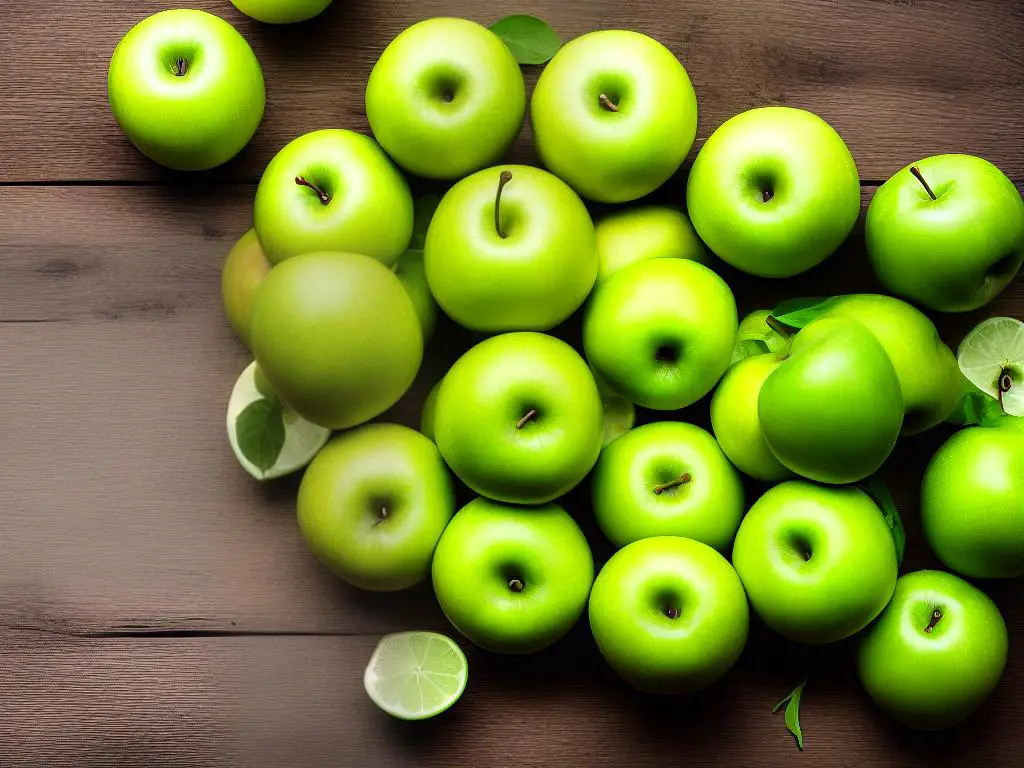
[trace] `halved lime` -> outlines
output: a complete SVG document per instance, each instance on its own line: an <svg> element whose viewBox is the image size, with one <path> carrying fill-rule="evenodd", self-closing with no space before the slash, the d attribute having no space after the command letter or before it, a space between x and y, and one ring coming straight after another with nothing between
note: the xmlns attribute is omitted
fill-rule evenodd
<svg viewBox="0 0 1024 768"><path fill-rule="evenodd" d="M1024 323L1016 319L1007 317L997 317L986 320L973 329L962 342L958 351L958 360L960 368L966 378L986 394L1001 401L1003 412L1015 416L1024 416Z"/></svg>
<svg viewBox="0 0 1024 768"><path fill-rule="evenodd" d="M403 720L420 720L432 717L450 708L461 696L467 684L468 666L464 653L454 641L442 634L423 631L415 631L386 635L379 642L367 666L364 676L364 687L374 703L390 715Z"/></svg>
<svg viewBox="0 0 1024 768"><path fill-rule="evenodd" d="M325 445L330 438L331 432L304 419L278 400L254 362L246 368L235 383L228 405L226 423L229 442L238 461L247 472L258 480L269 480L283 476L304 468Z"/></svg>

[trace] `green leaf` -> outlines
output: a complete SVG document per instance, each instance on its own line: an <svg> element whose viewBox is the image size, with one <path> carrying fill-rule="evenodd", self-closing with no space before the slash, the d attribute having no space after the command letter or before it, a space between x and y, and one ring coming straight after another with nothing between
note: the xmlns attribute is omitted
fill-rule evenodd
<svg viewBox="0 0 1024 768"><path fill-rule="evenodd" d="M283 449L286 436L282 404L276 399L260 399L252 402L238 415L236 422L236 433L239 447L245 458L262 471L266 472L274 466Z"/></svg>
<svg viewBox="0 0 1024 768"><path fill-rule="evenodd" d="M440 196L431 193L416 198L414 202L414 221L413 234L409 248L413 250L422 250L425 245L425 239L429 225L440 202Z"/></svg>
<svg viewBox="0 0 1024 768"><path fill-rule="evenodd" d="M746 358L771 352L768 342L762 339L744 339L736 344L733 353L731 363L735 363Z"/></svg>
<svg viewBox="0 0 1024 768"><path fill-rule="evenodd" d="M832 304L836 301L835 297L812 297L784 301L773 310L772 315L780 322L795 329L802 329L827 311Z"/></svg>
<svg viewBox="0 0 1024 768"><path fill-rule="evenodd" d="M872 499L880 509L891 531L897 558L898 566L902 564L906 543L906 536L903 524L891 494L888 488L878 475L872 475L860 486Z"/></svg>
<svg viewBox="0 0 1024 768"><path fill-rule="evenodd" d="M971 425L978 424L986 401L991 399L979 390L975 389L965 393L957 406L947 418L946 422L957 425Z"/></svg>
<svg viewBox="0 0 1024 768"><path fill-rule="evenodd" d="M559 35L543 20L533 16L520 14L508 16L493 24L490 28L506 45L520 64L535 65L544 63L551 59L562 45Z"/></svg>
<svg viewBox="0 0 1024 768"><path fill-rule="evenodd" d="M806 684L806 679L799 686L775 705L772 710L775 714L784 703L786 707L784 718L788 730L795 738L799 749L804 750L802 730L800 725L799 710L802 694Z"/></svg>

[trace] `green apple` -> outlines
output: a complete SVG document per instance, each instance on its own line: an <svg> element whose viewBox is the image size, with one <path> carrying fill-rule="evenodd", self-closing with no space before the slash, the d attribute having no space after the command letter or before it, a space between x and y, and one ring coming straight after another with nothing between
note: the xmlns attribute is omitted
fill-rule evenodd
<svg viewBox="0 0 1024 768"><path fill-rule="evenodd" d="M895 368L901 387L905 412L902 429L903 434L915 434L933 427L945 420L961 399L963 377L952 351L942 342L933 323L925 314L906 302L885 295L851 295L837 298L828 308L828 314L856 320L868 329L882 345Z"/></svg>
<svg viewBox="0 0 1024 768"><path fill-rule="evenodd" d="M316 253L291 258L274 268L256 294L251 323L252 348L260 368L280 398L310 422L333 429L345 429L364 423L392 406L412 384L421 363L423 348L422 334L413 304L398 278L378 261L360 254Z"/></svg>
<svg viewBox="0 0 1024 768"><path fill-rule="evenodd" d="M602 444L604 428L600 393L586 364L570 346L559 339L539 333L520 332L496 336L481 342L462 356L446 374L436 399L434 418L435 439L443 456L456 475L475 492L495 500L518 504L544 504L563 495L580 483L596 463Z"/></svg>
<svg viewBox="0 0 1024 768"><path fill-rule="evenodd" d="M424 401L421 411L420 432L431 440L436 442L435 437L435 422L437 397L444 379L436 383L428 393Z"/></svg>
<svg viewBox="0 0 1024 768"><path fill-rule="evenodd" d="M711 251L738 269L762 277L787 277L801 273L825 260L849 235L860 213L860 181L854 160L842 138L828 123L812 113L789 107L773 106L749 110L726 121L704 143L689 174L686 195L688 211L696 231Z"/></svg>
<svg viewBox="0 0 1024 768"><path fill-rule="evenodd" d="M794 475L774 455L766 442L758 414L758 402L764 382L779 366L784 354L765 353L746 358L733 365L721 380L712 398L710 408L711 425L722 451L737 468L748 476L767 482L778 482Z"/></svg>
<svg viewBox="0 0 1024 768"><path fill-rule="evenodd" d="M931 156L904 168L879 187L870 204L865 222L865 240L870 261L879 279L888 291L935 310L953 312L969 311L986 305L1010 283L1024 262L1024 202L1014 184L998 168L982 158L959 154Z"/></svg>
<svg viewBox="0 0 1024 768"><path fill-rule="evenodd" d="M791 337L782 335L768 323L768 318L772 316L772 310L760 309L749 313L739 322L732 359L733 364L744 358L750 356L745 347L749 342L756 342L761 353L771 352L782 353L788 353L791 343Z"/></svg>
<svg viewBox="0 0 1024 768"><path fill-rule="evenodd" d="M959 724L977 709L999 682L1005 666L1009 644L1006 626L998 608L982 591L952 574L927 570L907 574L899 579L892 600L879 619L866 633L859 650L858 668L861 681L868 693L887 714L910 727L927 730L940 730Z"/></svg>
<svg viewBox="0 0 1024 768"><path fill-rule="evenodd" d="M734 542L733 561L753 608L769 628L789 638L806 643L826 643L841 640L861 630L877 616L887 604L895 588L898 565L892 534L880 509L864 491L854 487L834 488L801 481L789 481L771 488L751 507L740 526Z"/></svg>
<svg viewBox="0 0 1024 768"><path fill-rule="evenodd" d="M946 566L968 577L983 578L1018 577L1024 575L1024 431L999 428L970 427L957 433L942 446L931 461L924 475L921 504L921 524L927 542Z"/></svg>
<svg viewBox="0 0 1024 768"><path fill-rule="evenodd" d="M635 428L610 444L602 453L592 475L592 501L594 513L600 528L611 542L619 547L644 538L659 536L680 536L700 541L724 552L730 546L745 510L743 488L738 475L711 434L694 425L678 422L659 422Z"/></svg>
<svg viewBox="0 0 1024 768"><path fill-rule="evenodd" d="M249 44L227 21L200 10L169 10L150 16L133 27L116 46L108 70L108 95L111 112L132 143L147 157L170 168L187 171L205 170L227 163L249 143L262 120L265 104L265 86L261 67Z"/></svg>
<svg viewBox="0 0 1024 768"><path fill-rule="evenodd" d="M597 271L594 227L586 207L573 190L555 176L537 168L513 165L482 170L458 182L444 195L430 223L425 243L425 264L429 286L440 307L456 322L473 330L490 332L514 330L548 330L564 321L581 306L595 283Z"/></svg>
<svg viewBox="0 0 1024 768"><path fill-rule="evenodd" d="M358 588L380 591L400 590L421 582L429 575L435 547L455 511L453 482L435 446L429 439L407 427L391 424L370 424L335 437L314 459L303 477L298 494L297 511L299 527L314 554L337 575Z"/></svg>
<svg viewBox="0 0 1024 768"><path fill-rule="evenodd" d="M692 539L667 536L638 540L615 553L605 564L594 583L589 603L590 627L602 656L621 677L642 691L663 694L689 693L706 687L724 675L738 659L746 643L749 626L749 611L742 583L728 561L713 548Z"/></svg>
<svg viewBox="0 0 1024 768"><path fill-rule="evenodd" d="M694 261L679 259L652 259L628 265L597 286L587 304L583 322L583 342L588 361L609 386L638 405L659 410L675 410L691 404L708 393L729 366L737 327L736 307L732 292L723 280L709 268Z"/></svg>
<svg viewBox="0 0 1024 768"><path fill-rule="evenodd" d="M601 398L604 416L604 427L603 448L619 437L629 432L634 426L636 419L636 410L632 402L616 392L591 368L591 372L597 386Z"/></svg>
<svg viewBox="0 0 1024 768"><path fill-rule="evenodd" d="M685 213L677 209L664 206L647 205L616 211L603 216L596 224L596 235L598 266L598 282L605 279L622 267L640 260L659 258L679 258L692 260L707 264L710 259Z"/></svg>
<svg viewBox="0 0 1024 768"><path fill-rule="evenodd" d="M312 132L291 141L269 163L257 188L254 207L255 228L269 260L275 264L293 256L318 251L344 251L364 254L392 267L409 245L413 227L413 200L406 181L373 139L348 130L332 129Z"/></svg>
<svg viewBox="0 0 1024 768"><path fill-rule="evenodd" d="M758 400L758 419L768 447L785 467L815 481L838 484L857 482L876 472L892 451L899 434L903 417L903 397L896 371L884 349L868 329L856 321L839 317L822 317L810 323L794 337L789 355L763 382Z"/></svg>
<svg viewBox="0 0 1024 768"><path fill-rule="evenodd" d="M562 47L542 72L531 99L531 119L536 149L544 165L585 197L598 202L619 203L641 198L665 183L679 168L695 139L697 122L696 97L688 75L674 54L654 39L633 31L603 30L585 34Z"/></svg>
<svg viewBox="0 0 1024 768"><path fill-rule="evenodd" d="M272 24L289 24L309 20L321 14L330 4L332 0L231 0L232 4L241 12L261 22Z"/></svg>
<svg viewBox="0 0 1024 768"><path fill-rule="evenodd" d="M365 100L367 119L377 140L399 165L414 175L440 179L457 179L498 161L514 141L522 126L525 110L525 87L521 70L510 50L496 34L475 22L459 18L433 18L412 25L390 43L375 64L367 82Z"/></svg>
<svg viewBox="0 0 1024 768"><path fill-rule="evenodd" d="M256 292L265 279L271 268L254 230L249 230L236 243L229 252L222 269L221 286L222 298L225 314L233 330L246 345L251 347L250 332L252 310Z"/></svg>
<svg viewBox="0 0 1024 768"><path fill-rule="evenodd" d="M478 498L459 510L442 536L435 553L432 570L434 590L440 606L455 628L474 643L488 650L505 653L532 653L547 647L566 634L583 613L594 577L594 563L587 541L576 523L561 507L551 504L527 509Z"/></svg>
<svg viewBox="0 0 1024 768"><path fill-rule="evenodd" d="M418 249L408 249L399 259L395 267L395 273L407 291L411 299L422 328L424 339L429 341L435 329L437 320L437 305L430 290L426 275L423 251Z"/></svg>

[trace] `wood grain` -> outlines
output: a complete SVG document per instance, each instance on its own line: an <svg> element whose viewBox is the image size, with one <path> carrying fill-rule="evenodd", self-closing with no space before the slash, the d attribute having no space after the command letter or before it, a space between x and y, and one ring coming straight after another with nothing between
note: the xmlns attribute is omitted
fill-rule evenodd
<svg viewBox="0 0 1024 768"><path fill-rule="evenodd" d="M984 155L1016 179L1024 179L1024 110L1019 109L1024 95L1024 6L1016 0L741 0L637 0L499 0L484 6L464 0L339 0L316 22L285 28L264 27L245 18L225 0L197 0L190 5L218 13L237 25L253 46L263 65L269 89L265 123L251 146L233 163L205 177L255 181L273 153L296 135L325 126L368 131L363 102L364 84L377 55L400 30L416 21L438 15L464 15L487 24L515 11L543 15L566 40L595 29L630 28L651 34L670 47L684 62L697 89L700 108L699 140L734 113L765 104L786 104L814 110L833 123L850 144L864 180L882 180L906 163L932 153L959 151ZM142 158L121 134L106 105L106 68L116 42L135 22L167 6L162 0L80 0L73 4L0 1L0 49L5 51L4 73L0 79L0 182L80 180L165 180L175 177ZM528 128L510 155L518 161L534 159ZM527 67L528 84L534 83L539 68Z"/></svg>

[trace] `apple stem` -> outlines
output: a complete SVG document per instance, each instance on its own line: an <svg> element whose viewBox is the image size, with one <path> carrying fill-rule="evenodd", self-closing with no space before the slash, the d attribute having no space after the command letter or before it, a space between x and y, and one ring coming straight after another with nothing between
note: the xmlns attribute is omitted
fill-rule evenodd
<svg viewBox="0 0 1024 768"><path fill-rule="evenodd" d="M773 330L781 336L787 338L800 329L788 325L782 322L772 315L769 315L765 321L769 328Z"/></svg>
<svg viewBox="0 0 1024 768"><path fill-rule="evenodd" d="M503 190L505 186L512 178L512 174L509 170L504 170L500 173L495 202L494 217L495 229L500 238L504 239L508 236L502 231L500 216L500 204Z"/></svg>
<svg viewBox="0 0 1024 768"><path fill-rule="evenodd" d="M536 409L530 409L516 424L516 430L522 430L525 426L528 423L532 420L537 417L538 413Z"/></svg>
<svg viewBox="0 0 1024 768"><path fill-rule="evenodd" d="M910 171L918 180L922 185L932 200L936 200L937 198L933 191L923 176L920 170L917 166L911 166Z"/></svg>
<svg viewBox="0 0 1024 768"><path fill-rule="evenodd" d="M523 591L525 584L519 579L513 578L508 582L508 587L511 591L515 593L519 593Z"/></svg>
<svg viewBox="0 0 1024 768"><path fill-rule="evenodd" d="M1014 381L1012 376L1012 372L1008 369L1004 369L1000 374L998 381L997 392L999 405L1004 414L1006 413L1004 402L1004 395L1010 391L1014 385Z"/></svg>
<svg viewBox="0 0 1024 768"><path fill-rule="evenodd" d="M669 482L657 486L653 489L654 495L659 495L668 490L687 484L692 481L692 477L689 473L685 473L678 478Z"/></svg>
<svg viewBox="0 0 1024 768"><path fill-rule="evenodd" d="M924 631L927 633L931 633L935 627L942 618L943 614L939 609L934 609L930 618L929 624L925 627Z"/></svg>
<svg viewBox="0 0 1024 768"><path fill-rule="evenodd" d="M619 112L619 106L614 103L604 92L599 95L599 102L602 107L611 112Z"/></svg>
<svg viewBox="0 0 1024 768"><path fill-rule="evenodd" d="M326 206L331 202L331 197L316 184L308 180L302 176L297 176L295 179L295 184L306 187L314 191L318 196L322 204Z"/></svg>
<svg viewBox="0 0 1024 768"><path fill-rule="evenodd" d="M178 58L175 63L175 67L173 73L178 77L184 77L189 69L189 62L183 58Z"/></svg>

